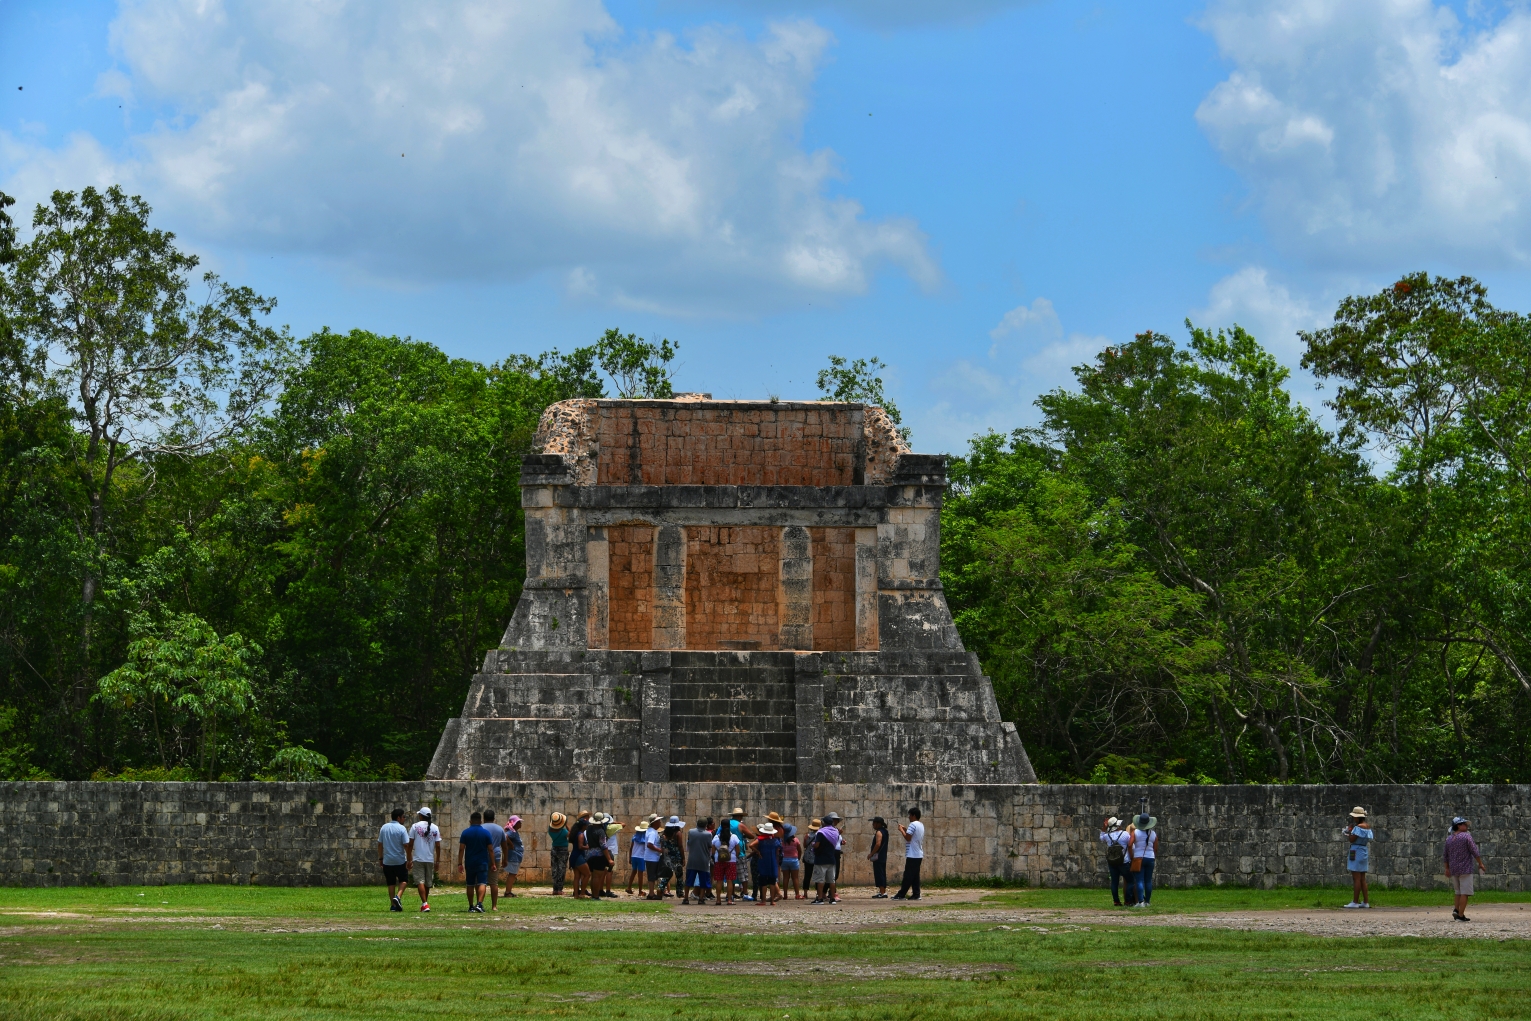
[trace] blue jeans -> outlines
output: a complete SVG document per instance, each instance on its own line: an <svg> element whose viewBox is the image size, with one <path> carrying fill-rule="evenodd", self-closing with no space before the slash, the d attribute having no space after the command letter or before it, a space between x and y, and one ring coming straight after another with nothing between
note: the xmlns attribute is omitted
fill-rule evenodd
<svg viewBox="0 0 1531 1021"><path fill-rule="evenodd" d="M1136 874L1135 880L1137 884L1139 903L1150 904L1153 887L1153 875L1155 860L1146 858L1142 860L1141 871Z"/></svg>

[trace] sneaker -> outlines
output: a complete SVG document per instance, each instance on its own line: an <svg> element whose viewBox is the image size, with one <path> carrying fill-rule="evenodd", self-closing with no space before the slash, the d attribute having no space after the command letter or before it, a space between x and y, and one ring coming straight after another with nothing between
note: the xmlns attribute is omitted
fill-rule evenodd
<svg viewBox="0 0 1531 1021"><path fill-rule="evenodd" d="M403 911L400 899L397 897L391 898L390 911L397 912Z"/></svg>
<svg viewBox="0 0 1531 1021"><path fill-rule="evenodd" d="M900 893L892 896L890 899L897 900L903 900L907 899L905 894Z"/></svg>
<svg viewBox="0 0 1531 1021"><path fill-rule="evenodd" d="M1363 909L1368 909L1368 911L1372 907L1369 902L1364 902L1359 906Z"/></svg>
<svg viewBox="0 0 1531 1021"><path fill-rule="evenodd" d="M1470 918L1464 914L1458 916L1459 920L1463 922L1470 922Z"/></svg>
<svg viewBox="0 0 1531 1021"><path fill-rule="evenodd" d="M1358 902L1352 901L1342 906L1347 909L1355 909L1361 906Z"/></svg>
<svg viewBox="0 0 1531 1021"><path fill-rule="evenodd" d="M908 900L913 901L917 901L921 899L921 895L917 894L909 896ZM838 903L838 899L836 902Z"/></svg>
<svg viewBox="0 0 1531 1021"><path fill-rule="evenodd" d="M430 912L431 909L428 903L422 903L420 910L422 912Z"/></svg>
<svg viewBox="0 0 1531 1021"><path fill-rule="evenodd" d="M890 895L883 893L873 894L872 899L888 899Z"/></svg>
<svg viewBox="0 0 1531 1021"><path fill-rule="evenodd" d="M743 901L748 902L753 902L755 899L752 895L744 895L742 898Z"/></svg>

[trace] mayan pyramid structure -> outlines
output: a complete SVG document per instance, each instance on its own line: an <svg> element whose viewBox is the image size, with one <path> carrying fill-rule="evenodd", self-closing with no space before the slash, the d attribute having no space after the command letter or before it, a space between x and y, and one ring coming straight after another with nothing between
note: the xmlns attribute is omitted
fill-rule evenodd
<svg viewBox="0 0 1531 1021"><path fill-rule="evenodd" d="M527 558L526 584L499 648L488 651L459 717L448 722L427 776L434 779L608 781L1035 783L1034 773L1013 725L1001 721L991 683L960 642L939 579L939 514L946 481L944 456L912 453L882 409L855 403L714 401L704 394L670 400L571 400L548 408L521 471Z"/></svg>

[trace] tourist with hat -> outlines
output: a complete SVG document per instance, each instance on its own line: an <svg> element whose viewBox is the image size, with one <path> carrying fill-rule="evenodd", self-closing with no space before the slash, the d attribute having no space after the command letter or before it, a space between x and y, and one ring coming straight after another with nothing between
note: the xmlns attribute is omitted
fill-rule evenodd
<svg viewBox="0 0 1531 1021"><path fill-rule="evenodd" d="M613 899L617 897L612 889L616 867L620 854L620 833L624 827L609 813L602 813L604 833L603 846L608 865L602 874L602 884L599 894L602 898Z"/></svg>
<svg viewBox="0 0 1531 1021"><path fill-rule="evenodd" d="M1453 888L1455 897L1453 915L1454 920L1465 922L1471 921L1465 914L1468 902L1474 891L1474 861L1478 872L1486 872L1486 868L1477 845L1470 832L1470 823L1465 817L1457 816L1452 819L1451 830L1444 847L1445 873Z"/></svg>
<svg viewBox="0 0 1531 1021"><path fill-rule="evenodd" d="M838 904L837 887L838 866L840 859L841 837L838 826L841 819L838 813L830 812L823 817L823 823L812 838L814 858L813 882L817 894L813 904Z"/></svg>
<svg viewBox="0 0 1531 1021"><path fill-rule="evenodd" d="M673 815L665 822L660 840L660 859L659 882L657 890L649 895L649 900L659 900L671 895L669 887L672 879L684 880L684 847L682 841L682 833L685 823L677 816Z"/></svg>
<svg viewBox="0 0 1531 1021"><path fill-rule="evenodd" d="M661 867L663 830L662 817L657 814L651 814L648 818L648 823L644 848L646 872L650 899L658 899L654 895L657 889Z"/></svg>
<svg viewBox="0 0 1531 1021"><path fill-rule="evenodd" d="M512 898L519 896L512 891L524 858L525 849L523 839L519 831L522 825L522 820L520 816L512 814L508 819L504 828L503 859L502 872L505 883L505 896Z"/></svg>
<svg viewBox="0 0 1531 1021"><path fill-rule="evenodd" d="M760 825L755 843L756 874L759 878L761 893L757 895L756 904L764 903L762 897L769 895L769 904L774 906L781 897L779 883L780 861L782 844L776 827L772 822L768 821Z"/></svg>
<svg viewBox="0 0 1531 1021"><path fill-rule="evenodd" d="M646 896L647 881L644 852L649 825L647 820L641 819L636 825L630 844L630 871L626 892L629 896L634 894L633 885L636 878L638 885L638 896Z"/></svg>
<svg viewBox="0 0 1531 1021"><path fill-rule="evenodd" d="M417 821L410 827L409 866L421 900L420 912L429 912L429 890L434 886L435 868L441 841L440 829L434 824L432 809L424 806L417 812Z"/></svg>
<svg viewBox="0 0 1531 1021"><path fill-rule="evenodd" d="M1358 806L1350 812L1349 823L1342 832L1348 838L1347 865L1353 884L1353 900L1343 907L1350 909L1370 909L1368 881L1369 866L1369 846L1375 836L1367 821L1367 813L1363 807Z"/></svg>
<svg viewBox="0 0 1531 1021"><path fill-rule="evenodd" d="M908 811L908 824L899 826L901 834L906 841L905 869L900 889L892 899L902 899L921 900L920 874L924 856L923 845L925 837L925 827L921 821L921 810L916 806L911 806Z"/></svg>
<svg viewBox="0 0 1531 1021"><path fill-rule="evenodd" d="M584 899L592 895L590 891L592 879L591 870L594 853L590 845L590 830L593 812L581 809L570 829L571 850L570 855L570 865L575 877L574 899Z"/></svg>
<svg viewBox="0 0 1531 1021"><path fill-rule="evenodd" d="M1137 906L1145 908L1150 904L1153 886L1153 876L1157 847L1156 818L1146 814L1134 816L1128 828L1129 846L1132 855L1129 862L1130 880L1137 892Z"/></svg>
<svg viewBox="0 0 1531 1021"><path fill-rule="evenodd" d="M570 859L570 834L567 817L563 812L551 812L548 834L550 839L550 874L553 895L561 896L563 891Z"/></svg>
<svg viewBox="0 0 1531 1021"><path fill-rule="evenodd" d="M1110 884L1114 905L1121 906L1123 902L1119 891L1121 887L1129 887L1129 903L1136 903L1133 895L1134 891L1130 891L1131 875L1129 868L1129 840L1121 819L1111 815L1104 820L1099 836L1101 843L1105 846L1110 879Z"/></svg>

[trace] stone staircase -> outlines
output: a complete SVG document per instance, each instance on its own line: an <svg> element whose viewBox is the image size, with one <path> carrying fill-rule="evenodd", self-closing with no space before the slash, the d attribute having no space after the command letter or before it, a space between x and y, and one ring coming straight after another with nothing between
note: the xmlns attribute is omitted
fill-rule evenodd
<svg viewBox="0 0 1531 1021"><path fill-rule="evenodd" d="M754 653L713 655L713 667L677 667L670 683L670 780L684 782L795 782L797 773L797 716L791 655ZM779 656L784 661L778 665L769 661Z"/></svg>

